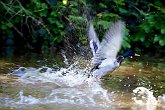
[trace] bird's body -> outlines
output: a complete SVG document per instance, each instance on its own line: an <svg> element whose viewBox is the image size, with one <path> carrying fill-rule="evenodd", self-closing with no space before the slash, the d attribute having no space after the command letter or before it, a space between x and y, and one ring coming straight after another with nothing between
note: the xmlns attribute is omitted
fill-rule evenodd
<svg viewBox="0 0 165 110"><path fill-rule="evenodd" d="M119 49L120 50L123 38L123 31L125 27L125 26L124 22L120 21L115 21L117 22L112 23L111 27L109 28L105 34L104 38L103 38L102 42L100 42L97 36L95 31L94 30L93 24L90 21L90 24L88 34L90 43L90 47L92 51L93 55L92 62L97 68L92 71L93 76L100 78L113 71L118 67L120 66L120 63L125 59L123 58L129 56L132 51L130 51L124 54L122 54L126 56L122 56L122 55L117 58L116 57L118 53Z"/></svg>

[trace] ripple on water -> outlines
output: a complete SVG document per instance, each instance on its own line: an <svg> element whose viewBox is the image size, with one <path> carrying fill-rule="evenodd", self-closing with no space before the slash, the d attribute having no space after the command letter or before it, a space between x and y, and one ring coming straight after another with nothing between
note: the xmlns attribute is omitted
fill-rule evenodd
<svg viewBox="0 0 165 110"><path fill-rule="evenodd" d="M14 99L6 99L5 104L7 106L11 106L15 107L28 105L41 104L49 104L53 103L64 104L79 105L83 106L83 105L88 107L89 106L108 107L110 102L109 97L108 93L107 95L107 90L103 89L100 84L100 81L96 81L96 79L92 77L88 79L89 68L81 69L77 66L77 63L74 63L74 64L67 68L62 68L59 70L53 70L52 68L46 67L42 67L37 69L33 68L27 68L21 67L13 72L13 75L17 75L19 76L17 80L18 82L26 84L31 84L35 86L39 83L41 84L48 83L52 83L56 85L58 85L54 88L47 94L43 97L41 98L36 97L32 95L27 95L25 90L17 91L19 92Z"/></svg>
<svg viewBox="0 0 165 110"><path fill-rule="evenodd" d="M123 108L127 108L133 110L141 109L145 107L148 110L157 110L157 106L163 109L165 100L165 95L159 96L158 99L154 97L152 91L149 90L143 87L134 89L133 91L134 95L128 93L121 95L115 91L109 92L101 86L102 82L97 80L93 78L88 78L88 74L90 73L90 65L83 68L79 67L79 62L75 62L67 68L54 69L44 66L37 69L35 68L29 68L21 67L18 69L13 71L12 74L17 76L16 82L14 87L19 87L18 91L11 95L6 94L2 94L0 100L1 106L12 107L20 109L27 109L33 107L45 109L40 106L46 106L46 108L57 108L62 109L60 108L68 109L66 108L75 109L104 109L119 110ZM134 71L132 66L130 73ZM129 68L123 67L125 71ZM143 68L142 70L139 72L143 72ZM137 71L139 70L137 67Z"/></svg>

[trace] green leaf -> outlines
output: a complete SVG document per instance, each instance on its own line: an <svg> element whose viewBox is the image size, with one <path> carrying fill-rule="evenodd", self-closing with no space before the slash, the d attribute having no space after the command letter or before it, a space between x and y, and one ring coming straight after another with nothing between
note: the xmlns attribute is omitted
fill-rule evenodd
<svg viewBox="0 0 165 110"><path fill-rule="evenodd" d="M60 36L56 36L53 40L53 42L60 42L62 39L62 37Z"/></svg>
<svg viewBox="0 0 165 110"><path fill-rule="evenodd" d="M13 25L10 21L8 24L7 22L7 26L10 28L14 26Z"/></svg>
<svg viewBox="0 0 165 110"><path fill-rule="evenodd" d="M160 46L164 46L165 45L165 41L161 40L160 39L159 44Z"/></svg>
<svg viewBox="0 0 165 110"><path fill-rule="evenodd" d="M20 16L16 16L14 20L15 23L17 23L21 22L21 17Z"/></svg>
<svg viewBox="0 0 165 110"><path fill-rule="evenodd" d="M122 45L124 49L132 48L131 47L131 45L125 40L124 40Z"/></svg>
<svg viewBox="0 0 165 110"><path fill-rule="evenodd" d="M135 41L139 41L141 39L143 42L143 39L142 38L145 37L145 34L139 31L135 36L136 37L131 40Z"/></svg>
<svg viewBox="0 0 165 110"><path fill-rule="evenodd" d="M7 29L7 25L3 24L2 23L1 28L2 30L6 30Z"/></svg>
<svg viewBox="0 0 165 110"><path fill-rule="evenodd" d="M154 43L158 42L159 40L159 36L157 35L155 35L154 39Z"/></svg>
<svg viewBox="0 0 165 110"><path fill-rule="evenodd" d="M69 4L76 6L78 6L78 3L75 1L69 1L68 0Z"/></svg>
<svg viewBox="0 0 165 110"><path fill-rule="evenodd" d="M34 3L39 3L41 1L39 0L33 0Z"/></svg>
<svg viewBox="0 0 165 110"><path fill-rule="evenodd" d="M165 28L161 28L161 34L165 34Z"/></svg>
<svg viewBox="0 0 165 110"><path fill-rule="evenodd" d="M53 13L52 11L50 15L54 17L58 16L57 15L57 13L53 11Z"/></svg>
<svg viewBox="0 0 165 110"><path fill-rule="evenodd" d="M125 29L123 33L124 33L124 36L130 36L129 35L130 30L126 28ZM129 37L127 37L127 38L128 38Z"/></svg>
<svg viewBox="0 0 165 110"><path fill-rule="evenodd" d="M56 23L56 19L51 17L50 16L47 20L52 24L55 24Z"/></svg>
<svg viewBox="0 0 165 110"><path fill-rule="evenodd" d="M74 13L78 13L79 12L77 8L73 8L70 10Z"/></svg>
<svg viewBox="0 0 165 110"><path fill-rule="evenodd" d="M45 10L39 13L40 15L40 17L47 17L47 10Z"/></svg>
<svg viewBox="0 0 165 110"><path fill-rule="evenodd" d="M103 26L104 29L108 29L109 28L109 24L111 24L107 21L101 20L97 22L97 25Z"/></svg>
<svg viewBox="0 0 165 110"><path fill-rule="evenodd" d="M124 0L114 0L115 3L122 6L126 4L125 3Z"/></svg>
<svg viewBox="0 0 165 110"><path fill-rule="evenodd" d="M62 23L56 20L55 24L60 28L63 28L64 26L65 25L61 24Z"/></svg>
<svg viewBox="0 0 165 110"><path fill-rule="evenodd" d="M128 13L128 11L122 8L119 8L119 11L122 13Z"/></svg>
<svg viewBox="0 0 165 110"><path fill-rule="evenodd" d="M105 4L101 3L99 3L99 6L102 8L106 9L107 7Z"/></svg>
<svg viewBox="0 0 165 110"><path fill-rule="evenodd" d="M147 48L152 44L147 41L145 41L144 44L146 48Z"/></svg>
<svg viewBox="0 0 165 110"><path fill-rule="evenodd" d="M144 23L139 26L139 27L145 31L147 33L149 33L151 31L150 26L148 23Z"/></svg>
<svg viewBox="0 0 165 110"><path fill-rule="evenodd" d="M47 9L48 8L46 4L44 3L41 4L42 9Z"/></svg>
<svg viewBox="0 0 165 110"><path fill-rule="evenodd" d="M108 15L108 16L116 18L120 16L119 15L114 13L109 13L111 14L106 14L104 15Z"/></svg>
<svg viewBox="0 0 165 110"><path fill-rule="evenodd" d="M64 30L63 32L62 30L60 33L61 36L64 36L65 34Z"/></svg>
<svg viewBox="0 0 165 110"><path fill-rule="evenodd" d="M145 41L145 37L140 37L140 41L143 42Z"/></svg>

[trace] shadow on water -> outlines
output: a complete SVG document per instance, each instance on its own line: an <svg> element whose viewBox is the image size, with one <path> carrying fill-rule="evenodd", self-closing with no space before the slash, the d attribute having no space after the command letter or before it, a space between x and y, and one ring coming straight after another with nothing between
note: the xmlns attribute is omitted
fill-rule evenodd
<svg viewBox="0 0 165 110"><path fill-rule="evenodd" d="M46 109L55 110L67 109L78 110L76 109L85 110L89 110L93 109L100 110L127 110L144 110L163 110L165 107L165 96L161 97L165 92L165 59L157 59L145 57L141 58L126 59L122 64L121 67L114 71L109 77L105 77L99 81L85 77L89 72L90 68L90 61L84 58L77 56L71 59L67 59L64 52L63 54L60 53L56 55L49 54L45 55L29 54L23 56L10 58L0 58L0 109L6 110L10 109L25 110L48 110ZM159 100L163 100L160 104ZM10 74L15 73L16 75Z"/></svg>

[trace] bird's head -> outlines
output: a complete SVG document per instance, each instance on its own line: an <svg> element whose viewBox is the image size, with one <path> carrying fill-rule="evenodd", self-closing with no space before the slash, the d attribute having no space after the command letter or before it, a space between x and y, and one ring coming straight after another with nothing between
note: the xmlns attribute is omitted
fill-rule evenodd
<svg viewBox="0 0 165 110"><path fill-rule="evenodd" d="M122 64L121 63L124 59L124 58L128 57L139 56L141 56L135 53L131 50L129 50L117 58L116 62L115 63L117 62L118 64Z"/></svg>
<svg viewBox="0 0 165 110"><path fill-rule="evenodd" d="M141 56L135 53L131 50L129 50L123 54L121 55L124 57L128 57L131 56L129 57L137 56Z"/></svg>

